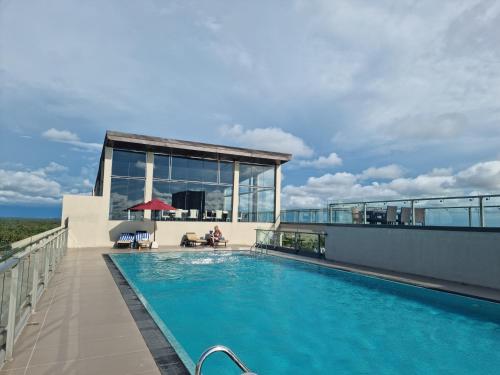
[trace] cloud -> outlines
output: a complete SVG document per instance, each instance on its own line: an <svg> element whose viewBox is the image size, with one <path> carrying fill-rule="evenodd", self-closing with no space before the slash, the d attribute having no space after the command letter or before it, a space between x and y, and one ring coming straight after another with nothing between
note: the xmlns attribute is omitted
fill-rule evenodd
<svg viewBox="0 0 500 375"><path fill-rule="evenodd" d="M246 129L241 125L235 124L233 125L220 126L219 130L222 136L226 138L229 142L233 141L240 146L256 149L273 151L287 153L297 156L307 157L313 155L313 150L300 138L279 128L274 127Z"/></svg>
<svg viewBox="0 0 500 375"><path fill-rule="evenodd" d="M61 192L61 188L60 184L53 180L34 172L16 171L0 169L0 203L5 204L29 203L40 204L54 204L60 202Z"/></svg>
<svg viewBox="0 0 500 375"><path fill-rule="evenodd" d="M404 172L402 168L395 164L391 164L386 166L380 167L371 167L363 171L359 176L360 180L371 179L394 179L402 176Z"/></svg>
<svg viewBox="0 0 500 375"><path fill-rule="evenodd" d="M368 174L374 178L377 173L381 179L387 178L391 174L385 172L395 172L398 168L368 168L362 173L357 175L346 172L340 172L333 174L328 173L319 177L310 177L304 185L300 186L288 185L283 188L282 197L283 207L292 208L325 207L328 201L335 200L343 201L409 198L440 196L466 196L472 194L485 194L500 191L500 160L477 163L453 174L451 169L434 169L429 172L410 178L397 177L385 182L375 181L369 184L362 184ZM380 173L381 169L385 173Z"/></svg>
<svg viewBox="0 0 500 375"><path fill-rule="evenodd" d="M63 172L68 170L68 168L67 167L52 161L52 162L49 163L49 165L42 169L44 173L50 173Z"/></svg>
<svg viewBox="0 0 500 375"><path fill-rule="evenodd" d="M333 167L338 166L342 164L342 159L334 152L326 157L325 156L321 156L316 159L312 160L302 160L298 161L298 165L302 167L309 167L316 168L320 169Z"/></svg>
<svg viewBox="0 0 500 375"><path fill-rule="evenodd" d="M28 169L24 165L17 163L2 163L0 166L0 204L32 204L55 205L61 202L62 195L67 193L78 194L88 194L92 191L93 185L91 181L95 176L95 167L82 167L79 175L68 175L69 168L55 162L50 162L47 166L33 170Z"/></svg>
<svg viewBox="0 0 500 375"><path fill-rule="evenodd" d="M68 144L75 146L78 151L84 150L85 151L96 151L102 148L101 144L85 142L81 141L79 137L76 133L71 132L67 130L59 130L54 128L50 128L42 133L42 137L51 141Z"/></svg>

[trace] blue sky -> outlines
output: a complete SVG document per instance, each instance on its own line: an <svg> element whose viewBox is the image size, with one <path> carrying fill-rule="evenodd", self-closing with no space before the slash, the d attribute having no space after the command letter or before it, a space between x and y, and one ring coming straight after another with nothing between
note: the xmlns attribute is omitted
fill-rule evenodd
<svg viewBox="0 0 500 375"><path fill-rule="evenodd" d="M283 151L294 154L294 160L283 169L283 205L287 207L320 207L329 199L355 199L500 192L500 3L496 1L344 1L324 0L292 1L165 1L140 0L92 1L53 0L49 1L6 0L0 3L0 217L13 215L58 216L61 194L88 194L94 182L100 147L106 129L167 137Z"/></svg>

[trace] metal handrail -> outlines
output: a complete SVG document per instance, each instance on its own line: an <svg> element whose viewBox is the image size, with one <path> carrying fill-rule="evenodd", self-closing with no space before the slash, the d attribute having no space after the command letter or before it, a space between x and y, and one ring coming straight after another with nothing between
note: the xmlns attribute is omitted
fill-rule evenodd
<svg viewBox="0 0 500 375"><path fill-rule="evenodd" d="M36 311L38 299L47 287L49 281L54 274L56 268L67 249L68 229L62 226L8 245L11 251L7 257L0 262L0 283L2 291L0 295L0 320L3 330L0 340L0 368L5 360L11 360L16 339L27 323L29 316Z"/></svg>
<svg viewBox="0 0 500 375"><path fill-rule="evenodd" d="M198 361L196 365L195 371L195 375L201 375L202 367L206 359L212 354L218 352L222 352L226 354L245 374L250 375L257 375L251 371L230 349L222 345L216 345L209 348L203 352Z"/></svg>
<svg viewBox="0 0 500 375"><path fill-rule="evenodd" d="M346 202L338 201L329 201L327 206L341 205L345 204L347 205L364 204L378 203L391 202L405 202L416 201L414 202L423 201L437 200L466 199L470 199L493 198L500 197L500 194L486 194L482 195L458 196L451 196L429 197L402 198L380 200L368 201L344 201Z"/></svg>

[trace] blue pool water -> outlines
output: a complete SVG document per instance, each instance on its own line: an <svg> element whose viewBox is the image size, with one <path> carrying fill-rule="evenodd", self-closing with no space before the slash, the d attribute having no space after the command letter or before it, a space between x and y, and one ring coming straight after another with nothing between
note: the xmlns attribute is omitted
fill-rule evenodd
<svg viewBox="0 0 500 375"><path fill-rule="evenodd" d="M254 371L261 375L296 374L500 374L500 304L420 288L271 256L252 256L245 253L173 253L113 254L112 258L189 367L207 347L216 344L228 345ZM207 360L203 374L240 374L220 352Z"/></svg>

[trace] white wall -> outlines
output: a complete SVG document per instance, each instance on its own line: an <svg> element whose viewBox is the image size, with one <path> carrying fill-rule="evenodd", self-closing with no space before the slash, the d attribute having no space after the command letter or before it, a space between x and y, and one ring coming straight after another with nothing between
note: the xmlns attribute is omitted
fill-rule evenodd
<svg viewBox="0 0 500 375"><path fill-rule="evenodd" d="M394 228L371 226L303 225L282 224L279 228L284 229L326 232L326 257L330 260L400 272L425 276L468 284L500 289L500 232L496 231L450 230L437 229Z"/></svg>
<svg viewBox="0 0 500 375"><path fill-rule="evenodd" d="M68 247L76 248L91 247L112 247L121 232L134 232L138 230L146 230L153 234L154 222L149 221L124 221L107 219L109 201L103 197L95 196L65 195L63 201L62 222L69 217L69 226ZM183 236L187 232L196 232L201 237L216 225L222 230L224 237L228 239L230 244L252 245L255 241L255 229L268 229L273 225L269 223L208 222L163 221L165 222L156 222L156 239L160 246L171 245L179 245Z"/></svg>

